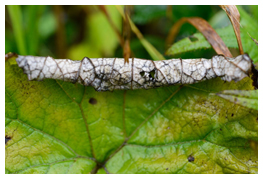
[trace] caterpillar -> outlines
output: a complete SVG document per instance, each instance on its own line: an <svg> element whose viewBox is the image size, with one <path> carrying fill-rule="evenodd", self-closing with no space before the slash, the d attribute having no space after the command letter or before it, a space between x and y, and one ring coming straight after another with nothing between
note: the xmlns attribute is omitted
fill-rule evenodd
<svg viewBox="0 0 263 179"><path fill-rule="evenodd" d="M156 61L134 58L130 58L126 64L123 58L91 58L85 57L80 61L75 61L68 59L53 59L52 57L24 56L17 55L16 61L19 67L23 68L24 72L28 76L28 80L42 80L48 78L61 80L76 83L76 82L86 86L93 86L96 91L110 91L118 89L124 90L135 89L149 89L163 86L181 84L190 84L218 77L225 81L238 81L248 76L252 69L253 64L250 58L246 53L233 58L229 58L222 55L218 55L214 56L210 59L198 58L200 59L175 59Z"/></svg>

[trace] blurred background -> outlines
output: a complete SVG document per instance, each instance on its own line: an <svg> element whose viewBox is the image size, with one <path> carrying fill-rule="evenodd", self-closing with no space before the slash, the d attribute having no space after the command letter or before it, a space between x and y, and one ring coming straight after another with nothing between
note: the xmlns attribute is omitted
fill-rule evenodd
<svg viewBox="0 0 263 179"><path fill-rule="evenodd" d="M60 5L56 6L25 5L21 6L5 6L5 53L12 52L22 55L51 56L55 58L67 58L75 60L80 60L86 56L91 58L106 57L123 57L123 47L118 36L118 32L121 37L127 36L127 32L122 31L125 29L121 14L115 6L62 6ZM151 6L136 5L129 7L131 20L132 20L146 40L152 44L163 56L167 49L165 42L169 31L174 23L183 17L201 17L209 22L212 27L217 28L221 28L230 25L230 22L224 11L218 6L167 6L165 5ZM130 48L133 56L139 58L151 59L151 57L135 34L131 30L129 34ZM195 58L200 57L209 58L217 53L212 49L203 49L190 53L185 53L172 56L164 56L167 58L179 57L186 58ZM184 24L174 42L178 41L198 31L190 24ZM252 17L256 12L254 6L244 6L244 8ZM124 5L119 7L123 9Z"/></svg>

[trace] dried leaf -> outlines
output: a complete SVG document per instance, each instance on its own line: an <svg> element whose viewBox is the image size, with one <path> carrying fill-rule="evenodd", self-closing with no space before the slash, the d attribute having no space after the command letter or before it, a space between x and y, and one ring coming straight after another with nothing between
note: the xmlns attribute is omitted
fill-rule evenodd
<svg viewBox="0 0 263 179"><path fill-rule="evenodd" d="M240 54L244 54L244 53L241 40L240 31L240 15L238 10L236 6L234 5L220 5L221 8L225 11L231 22L236 36L239 48Z"/></svg>
<svg viewBox="0 0 263 179"><path fill-rule="evenodd" d="M155 61L135 58L129 58L129 63L124 64L124 59L120 58L91 58L84 57L82 61L74 61L67 59L54 59L50 57L20 56L16 59L19 66L24 69L24 73L28 75L28 80L42 80L46 78L57 79L65 81L76 82L86 86L93 86L96 91L111 91L119 89L125 90L134 89L149 89L163 86L181 84L191 84L218 77L225 81L239 81L248 76L251 71L252 66L252 62L248 55L244 54L236 57L237 58L228 58L221 55L215 56L210 59L175 59L159 61Z"/></svg>
<svg viewBox="0 0 263 179"><path fill-rule="evenodd" d="M167 46L169 46L174 40L174 39L178 33L180 28L182 25L183 24L187 22L191 24L201 32L212 46L216 52L218 54L222 54L226 56L227 57L232 57L232 55L228 48L225 44L221 38L216 32L208 23L207 21L201 18L197 17L193 17L191 18L183 18L181 19L176 23L174 25L171 29L167 38L166 41Z"/></svg>

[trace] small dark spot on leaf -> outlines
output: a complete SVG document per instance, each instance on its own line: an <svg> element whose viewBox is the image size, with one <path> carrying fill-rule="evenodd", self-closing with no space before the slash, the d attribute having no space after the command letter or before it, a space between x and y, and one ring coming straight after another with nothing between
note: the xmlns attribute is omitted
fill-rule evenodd
<svg viewBox="0 0 263 179"><path fill-rule="evenodd" d="M234 116L233 112L231 116L233 117Z"/></svg>
<svg viewBox="0 0 263 179"><path fill-rule="evenodd" d="M191 162L192 162L196 159L194 157L190 155L189 157L188 155L188 161Z"/></svg>
<svg viewBox="0 0 263 179"><path fill-rule="evenodd" d="M221 131L222 131L221 127L220 130Z"/></svg>
<svg viewBox="0 0 263 179"><path fill-rule="evenodd" d="M140 72L141 77L144 77L145 73L143 70L142 72Z"/></svg>
<svg viewBox="0 0 263 179"><path fill-rule="evenodd" d="M94 98L90 98L89 101L89 103L93 105L97 104L97 100Z"/></svg>
<svg viewBox="0 0 263 179"><path fill-rule="evenodd" d="M5 143L6 145L8 141L11 140L11 136L7 136L6 134L5 139Z"/></svg>
<svg viewBox="0 0 263 179"><path fill-rule="evenodd" d="M169 168L166 168L167 171Z"/></svg>

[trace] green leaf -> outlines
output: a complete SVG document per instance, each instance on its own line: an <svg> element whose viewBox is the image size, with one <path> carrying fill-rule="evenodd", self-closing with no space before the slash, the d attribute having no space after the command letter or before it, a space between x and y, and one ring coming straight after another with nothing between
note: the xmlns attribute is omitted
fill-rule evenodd
<svg viewBox="0 0 263 179"><path fill-rule="evenodd" d="M258 40L258 27L257 20L250 17L241 7L237 7L240 13L241 21L240 20L241 27L240 29L241 33L241 37L243 48L245 53L248 53L251 58L254 62L258 62L258 47L255 43L251 38L251 37L257 40ZM189 37L183 39L173 44L166 52L167 55L172 55L181 53L188 52L201 49L212 48L208 41L205 38L201 33L195 33L192 37L198 39L192 42L189 38ZM225 43L227 47L234 48L238 48L238 46L235 34L233 29L232 26L227 26L229 27L218 29L215 30Z"/></svg>
<svg viewBox="0 0 263 179"><path fill-rule="evenodd" d="M132 16L132 21L137 24L145 24L155 19L162 17L166 15L167 7L168 6L162 5L157 6L149 5L137 5L135 6L134 7L134 14Z"/></svg>
<svg viewBox="0 0 263 179"><path fill-rule="evenodd" d="M227 90L217 93L217 95L236 104L239 104L245 107L252 108L250 109L258 110L258 90L242 91L244 90Z"/></svg>
<svg viewBox="0 0 263 179"><path fill-rule="evenodd" d="M104 170L106 169L100 168L97 173L98 174L106 174L108 173Z"/></svg>
<svg viewBox="0 0 263 179"><path fill-rule="evenodd" d="M224 90L253 90L252 80L248 77L237 83L233 82L225 82L218 78L192 85L164 87L150 90L137 90L106 92L96 92L93 88L55 80L33 81L28 81L26 76L17 65L10 65L7 60L5 70L5 136L9 138L5 146L5 163L6 173L257 173L258 163L257 154L254 147L250 145L251 141L257 143L258 133L257 111L235 104L210 93L217 93Z"/></svg>
<svg viewBox="0 0 263 179"><path fill-rule="evenodd" d="M250 8L249 9L250 13L251 13L253 18L256 18L254 19L258 21L258 5L250 5L246 7Z"/></svg>

